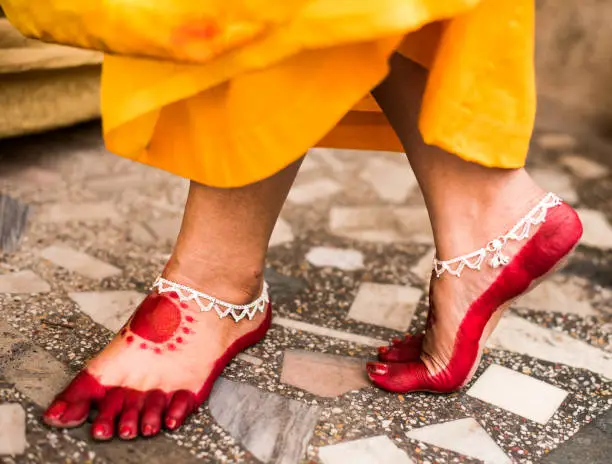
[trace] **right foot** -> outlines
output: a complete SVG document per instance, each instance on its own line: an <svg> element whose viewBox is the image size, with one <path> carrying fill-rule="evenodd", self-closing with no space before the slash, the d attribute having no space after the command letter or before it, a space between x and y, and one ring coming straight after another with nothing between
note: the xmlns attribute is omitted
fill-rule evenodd
<svg viewBox="0 0 612 464"><path fill-rule="evenodd" d="M268 330L271 320L271 307L265 290L257 301L259 305L235 309L234 315L239 316L245 311L249 313L237 323L231 314L222 318L217 315L217 307L223 312L231 308L221 301L209 311L202 311L212 300L205 298L193 299L199 293L162 279L161 285L146 297L126 325L104 350L60 393L45 413L44 420L48 425L63 428L77 427L85 422L94 405L99 411L92 425L92 437L98 440L107 440L116 435L123 439L132 439L140 434L147 437L158 434L164 425L167 429L174 430L207 399L214 383L225 367L239 352L260 341ZM246 303L252 299L237 303Z"/></svg>

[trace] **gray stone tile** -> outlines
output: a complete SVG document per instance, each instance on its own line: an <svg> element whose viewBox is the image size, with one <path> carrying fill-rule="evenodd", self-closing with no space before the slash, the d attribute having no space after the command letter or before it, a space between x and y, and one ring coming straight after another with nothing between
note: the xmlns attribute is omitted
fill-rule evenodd
<svg viewBox="0 0 612 464"><path fill-rule="evenodd" d="M294 239L294 235L291 227L289 223L283 219L279 217L275 225L269 244L270 247L292 242Z"/></svg>
<svg viewBox="0 0 612 464"><path fill-rule="evenodd" d="M572 172L576 176L582 179L590 180L597 179L607 176L610 170L605 166L598 163L590 159L580 155L573 154L560 157L560 162Z"/></svg>
<svg viewBox="0 0 612 464"><path fill-rule="evenodd" d="M560 388L518 372L498 365L493 364L488 367L467 392L467 394L498 407L541 424L546 424L554 414L565 399L568 393Z"/></svg>
<svg viewBox="0 0 612 464"><path fill-rule="evenodd" d="M288 196L289 201L295 204L304 205L312 203L318 200L325 199L334 195L342 190L341 184L333 180L322 178L313 181L298 185L295 185L291 190Z"/></svg>
<svg viewBox="0 0 612 464"><path fill-rule="evenodd" d="M608 222L602 212L594 210L584 209L578 209L577 211L583 224L584 232L580 243L584 245L607 250L612 250L612 227Z"/></svg>
<svg viewBox="0 0 612 464"><path fill-rule="evenodd" d="M155 243L156 238L146 225L139 222L132 222L130 225L129 234L129 238L134 242L147 245Z"/></svg>
<svg viewBox="0 0 612 464"><path fill-rule="evenodd" d="M542 459L542 463L547 464L575 464L579 463L598 464L609 464L612 453L612 409L610 409L592 423L587 425L579 431L569 440Z"/></svg>
<svg viewBox="0 0 612 464"><path fill-rule="evenodd" d="M360 359L299 350L289 350L284 353L281 376L281 382L304 390L321 397L336 397L348 392L370 386L365 371L364 361Z"/></svg>
<svg viewBox="0 0 612 464"><path fill-rule="evenodd" d="M43 208L39 215L39 219L44 222L98 221L109 220L116 221L120 219L120 215L115 206L112 202L92 202L88 203L63 203L50 205Z"/></svg>
<svg viewBox="0 0 612 464"><path fill-rule="evenodd" d="M387 344L387 342L383 340L328 328L292 319L280 317L273 317L273 323L291 330L307 332L318 336L334 338L352 343L368 346L377 347Z"/></svg>
<svg viewBox="0 0 612 464"><path fill-rule="evenodd" d="M330 213L330 218L329 227L332 234L352 239L370 242L389 243L397 243L405 240L405 238L400 232L396 217L390 209L383 207L334 207Z"/></svg>
<svg viewBox="0 0 612 464"><path fill-rule="evenodd" d="M306 256L307 261L318 267L333 267L347 271L352 271L360 269L364 267L364 261L363 253L357 250L349 249L343 249L327 247L315 247L310 249Z"/></svg>
<svg viewBox="0 0 612 464"><path fill-rule="evenodd" d="M47 407L54 397L66 384L70 378L69 372L62 364L40 347L33 345L14 329L4 322L0 320L0 331L2 335L0 339L0 359L2 359L2 376L14 385L18 390L41 407Z"/></svg>
<svg viewBox="0 0 612 464"><path fill-rule="evenodd" d="M293 464L300 461L303 457L320 415L320 411L317 407L309 406L303 403L261 391L251 385L233 382L225 379L218 379L211 394L208 404L213 418L257 458L265 463L278 464Z"/></svg>
<svg viewBox="0 0 612 464"><path fill-rule="evenodd" d="M408 329L418 303L424 291L417 288L406 286L371 283L361 283L356 297L348 314L349 318L363 322L400 331L404 331Z"/></svg>
<svg viewBox="0 0 612 464"><path fill-rule="evenodd" d="M377 158L371 157L368 161L360 176L378 195L382 200L393 203L402 203L407 199L411 191L417 187L417 179L407 163L403 166L395 162L381 158Z"/></svg>
<svg viewBox="0 0 612 464"><path fill-rule="evenodd" d="M143 300L144 295L135 291L104 291L100 292L92 292L70 293L69 297L78 304L80 309L95 321L113 332L118 332L127 321L138 305Z"/></svg>
<svg viewBox="0 0 612 464"><path fill-rule="evenodd" d="M13 456L23 454L27 448L26 433L26 415L23 408L20 404L13 403L9 404L0 404L0 456Z"/></svg>
<svg viewBox="0 0 612 464"><path fill-rule="evenodd" d="M544 311L565 313L566 314L576 314L584 317L598 314L591 304L587 293L588 283L587 281L578 277L556 274L549 279L541 283L534 289L527 294L519 298L514 304L514 306Z"/></svg>
<svg viewBox="0 0 612 464"><path fill-rule="evenodd" d="M562 332L555 331L539 326L513 314L507 314L500 321L498 326L487 342L487 347L506 350L524 354L550 362L564 364L578 368L588 369L612 380L612 354L598 349L580 340L574 338Z"/></svg>
<svg viewBox="0 0 612 464"><path fill-rule="evenodd" d="M402 234L406 240L412 243L432 245L434 244L433 234L428 213L425 207L405 207L397 209L394 213L403 229Z"/></svg>
<svg viewBox="0 0 612 464"><path fill-rule="evenodd" d="M578 200L578 195L573 185L572 177L560 170L552 168L547 168L545 169L533 169L529 170L530 174L538 185L544 189L552 192L560 196L566 203L575 204Z"/></svg>
<svg viewBox="0 0 612 464"><path fill-rule="evenodd" d="M386 436L378 436L321 447L319 450L319 457L323 464L344 464L348 463L355 464L411 464L414 462Z"/></svg>
<svg viewBox="0 0 612 464"><path fill-rule="evenodd" d="M482 460L486 464L510 464L512 461L481 426L474 418L465 418L457 420L441 423L412 430L407 433L408 437L431 445L451 450L463 455Z"/></svg>
<svg viewBox="0 0 612 464"><path fill-rule="evenodd" d="M50 287L49 284L33 272L28 270L5 274L0 274L0 293L19 294L24 294L45 293L50 291Z"/></svg>
<svg viewBox="0 0 612 464"><path fill-rule="evenodd" d="M11 253L16 249L25 230L29 214L29 207L28 205L10 197L0 193L0 253Z"/></svg>
<svg viewBox="0 0 612 464"><path fill-rule="evenodd" d="M281 298L285 299L292 298L300 292L306 289L306 284L302 279L281 274L270 268L265 269L264 277L270 288L270 292L272 295L272 299Z"/></svg>
<svg viewBox="0 0 612 464"><path fill-rule="evenodd" d="M537 144L541 147L547 150L551 150L560 151L570 150L574 149L577 145L577 140L572 135L563 133L551 133L540 134L536 139Z"/></svg>
<svg viewBox="0 0 612 464"><path fill-rule="evenodd" d="M91 279L102 279L121 274L122 271L118 268L95 258L91 256L62 245L55 245L46 248L40 252L42 257L56 265L64 268L72 272L75 272Z"/></svg>

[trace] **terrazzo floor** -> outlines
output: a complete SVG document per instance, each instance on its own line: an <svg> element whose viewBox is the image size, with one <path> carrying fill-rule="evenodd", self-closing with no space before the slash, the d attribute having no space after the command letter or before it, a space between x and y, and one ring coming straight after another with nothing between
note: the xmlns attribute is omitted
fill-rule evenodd
<svg viewBox="0 0 612 464"><path fill-rule="evenodd" d="M448 395L386 393L371 386L363 374L364 363L375 356L377 346L402 333L418 333L424 329L428 304L427 289L434 244L417 184L402 154L316 149L308 155L275 229L265 273L275 302L275 320L267 338L232 362L216 385L208 403L180 431L149 440L97 444L88 439L88 427L61 432L43 427L39 414L70 376L101 348L124 323L161 270L177 234L188 183L160 171L115 157L104 150L95 123L43 136L0 142L0 248L0 392L0 454L6 463L133 462L322 463L505 463L568 462L576 439L600 424L612 401L612 169L575 138L565 134L536 133L529 168L542 184L578 208L585 226L584 238L565 269L509 309L489 343L474 379L461 391ZM611 427L597 426L602 435L612 442ZM596 441L591 447L610 446Z"/></svg>

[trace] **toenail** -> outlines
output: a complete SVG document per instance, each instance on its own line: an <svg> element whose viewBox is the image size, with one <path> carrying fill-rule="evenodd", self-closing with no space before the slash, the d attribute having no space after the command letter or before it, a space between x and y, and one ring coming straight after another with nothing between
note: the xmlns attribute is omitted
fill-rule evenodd
<svg viewBox="0 0 612 464"><path fill-rule="evenodd" d="M176 419L172 418L168 418L167 420L166 418L166 425L169 429L173 429L177 426L177 422Z"/></svg>
<svg viewBox="0 0 612 464"><path fill-rule="evenodd" d="M143 428L143 434L144 436L148 436L152 435L153 429L151 425L150 424L146 424Z"/></svg>
<svg viewBox="0 0 612 464"><path fill-rule="evenodd" d="M389 349L387 346L382 346L378 348L379 353L384 354L388 353Z"/></svg>
<svg viewBox="0 0 612 464"><path fill-rule="evenodd" d="M120 436L124 438L128 438L131 434L131 429L127 426L122 426L120 430Z"/></svg>
<svg viewBox="0 0 612 464"><path fill-rule="evenodd" d="M392 343L394 344L398 344L402 343L403 340L397 337L395 338L393 338Z"/></svg>
<svg viewBox="0 0 612 464"><path fill-rule="evenodd" d="M93 431L93 436L97 438L105 438L106 436L106 428L102 425L97 425L99 426L94 426Z"/></svg>
<svg viewBox="0 0 612 464"><path fill-rule="evenodd" d="M369 373L376 375L386 375L388 372L388 368L386 365L382 364L374 363L369 363L367 367Z"/></svg>

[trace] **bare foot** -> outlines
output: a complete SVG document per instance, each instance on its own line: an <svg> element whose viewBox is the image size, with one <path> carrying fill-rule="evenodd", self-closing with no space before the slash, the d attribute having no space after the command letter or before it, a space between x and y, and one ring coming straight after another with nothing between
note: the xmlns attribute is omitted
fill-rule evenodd
<svg viewBox="0 0 612 464"><path fill-rule="evenodd" d="M98 440L107 440L117 435L123 439L132 439L139 435L152 436L160 432L163 425L172 430L178 428L184 421L208 396L213 384L228 362L238 353L263 338L271 322L271 308L265 291L259 299L259 305L246 310L248 314L237 323L230 313L221 319L215 311L232 310L221 302L209 311L201 311L212 301L200 297L200 306L193 298L195 293L163 282L161 286L146 297L126 325L104 350L90 362L87 366L56 399L44 415L44 421L51 426L67 428L79 426L87 419L90 409L95 406L99 412L92 426L92 437ZM238 307L233 313L238 317L244 312ZM249 302L243 293L242 301L235 301L241 304Z"/></svg>
<svg viewBox="0 0 612 464"><path fill-rule="evenodd" d="M379 350L379 362L368 364L368 372L373 382L385 389L404 392L418 390L444 392L456 390L469 381L478 366L484 343L494 329L504 311L514 299L527 291L556 266L574 247L582 232L580 222L572 208L565 204L551 206L538 209L529 222L529 235L521 240L509 240L503 247L500 265L496 267L490 265L492 259L498 259L493 252L488 253L478 271L465 267L458 278L439 264L440 278L432 277L430 293L430 310L425 337L407 337ZM487 211L482 211L480 216L466 218L448 235L452 235L438 247L438 258L445 260L477 250L509 230L544 197L545 193L532 184L524 186ZM450 270L457 270L460 262L450 263ZM547 216L544 222L537 221L543 213ZM467 261L475 263L479 260L477 255Z"/></svg>

